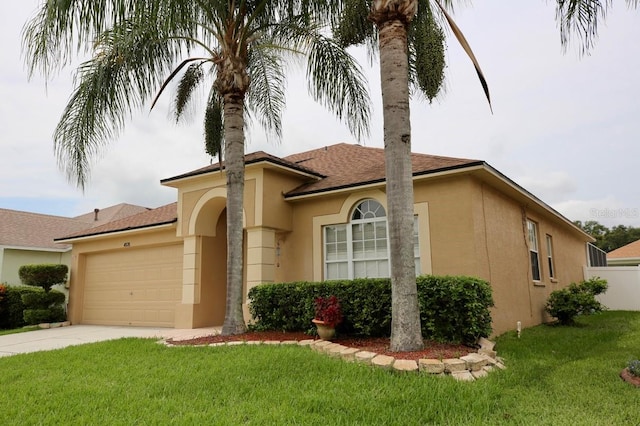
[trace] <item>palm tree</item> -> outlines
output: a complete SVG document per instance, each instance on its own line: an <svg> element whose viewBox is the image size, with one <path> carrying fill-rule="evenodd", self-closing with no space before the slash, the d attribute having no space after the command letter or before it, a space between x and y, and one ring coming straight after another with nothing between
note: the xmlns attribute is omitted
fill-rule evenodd
<svg viewBox="0 0 640 426"><path fill-rule="evenodd" d="M410 351L422 348L423 342L421 333L412 239L413 225L413 190L411 152L411 137L409 101L411 88L432 100L438 93L442 85L445 62L444 57L444 34L440 21L446 22L473 62L487 97L490 103L488 87L478 64L462 33L444 7L439 1L397 0L345 0L342 5L342 13L335 26L335 36L345 45L366 43L371 49L377 48L380 58L380 68L383 105L384 135L392 291L392 314L391 351Z"/></svg>
<svg viewBox="0 0 640 426"><path fill-rule="evenodd" d="M75 89L54 133L54 149L69 178L82 188L86 185L91 161L102 147L120 131L134 108L143 108L156 92L162 93L168 82L179 76L174 106L176 119L180 118L195 89L210 78L204 121L206 150L213 156L223 153L227 184L227 297L223 334L236 334L246 330L242 309L244 153L244 121L253 118L277 139L281 136L281 114L284 108L285 58L302 56L307 58L307 74L311 95L345 121L357 139L367 134L370 104L364 78L355 61L339 45L323 35L323 29L311 20L311 15L322 2L292 1L287 2L236 0L166 0L144 1L118 0L70 0L63 2L45 1L38 14L25 26L24 40L30 72L42 71L45 76L66 65L77 55L93 47L91 59L81 64L77 72ZM193 51L203 52L201 56L190 56Z"/></svg>
<svg viewBox="0 0 640 426"><path fill-rule="evenodd" d="M607 10L612 6L612 2L608 0L603 1L599 0L557 0L556 9L556 18L560 27L561 45L566 48L569 44L573 33L577 34L580 40L580 49L581 53L587 53L595 44L598 32L598 25L601 18L605 19ZM626 0L628 7L638 7L640 0Z"/></svg>

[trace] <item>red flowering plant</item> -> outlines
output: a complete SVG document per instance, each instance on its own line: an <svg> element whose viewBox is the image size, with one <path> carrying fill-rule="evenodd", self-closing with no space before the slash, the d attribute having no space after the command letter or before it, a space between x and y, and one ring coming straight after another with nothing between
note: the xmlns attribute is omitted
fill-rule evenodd
<svg viewBox="0 0 640 426"><path fill-rule="evenodd" d="M338 298L333 295L327 298L317 297L314 302L315 304L315 321L321 321L330 327L334 327L340 323L343 319L340 304Z"/></svg>

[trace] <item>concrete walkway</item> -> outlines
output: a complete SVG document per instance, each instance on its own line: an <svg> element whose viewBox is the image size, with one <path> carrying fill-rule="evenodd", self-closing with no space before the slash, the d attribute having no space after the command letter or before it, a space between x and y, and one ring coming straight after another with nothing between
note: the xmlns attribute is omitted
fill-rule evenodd
<svg viewBox="0 0 640 426"><path fill-rule="evenodd" d="M219 334L221 327L194 329L184 329L141 327L81 325L72 325L72 326L44 329L0 336L0 357L32 352L64 348L69 346L122 338L127 337L150 338L174 338L182 340L206 335Z"/></svg>

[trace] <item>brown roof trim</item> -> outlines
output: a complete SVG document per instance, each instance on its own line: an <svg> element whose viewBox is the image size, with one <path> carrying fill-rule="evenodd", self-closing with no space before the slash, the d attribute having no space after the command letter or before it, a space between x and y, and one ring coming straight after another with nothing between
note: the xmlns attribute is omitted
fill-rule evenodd
<svg viewBox="0 0 640 426"><path fill-rule="evenodd" d="M136 226L132 226L120 228L113 229L97 232L71 236L69 237L55 238L54 241L57 242L66 242L88 237L93 237L101 235L112 234L120 232L133 231L148 228L152 228L175 223L177 222L177 216L176 218L169 220L161 222Z"/></svg>
<svg viewBox="0 0 640 426"><path fill-rule="evenodd" d="M250 154L245 155L245 166L254 164L258 164L262 162L269 163L289 169L290 169L298 173L302 173L320 179L327 177L318 172L300 165L294 162L290 162L278 157L266 153L262 151L258 151ZM224 169L225 162L214 163L215 164L173 177L162 179L159 183L164 184L187 178L210 173L220 171Z"/></svg>

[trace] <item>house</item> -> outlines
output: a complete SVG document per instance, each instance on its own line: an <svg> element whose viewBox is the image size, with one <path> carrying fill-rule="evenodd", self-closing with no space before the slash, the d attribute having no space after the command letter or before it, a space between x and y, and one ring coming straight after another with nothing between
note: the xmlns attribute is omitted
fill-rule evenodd
<svg viewBox="0 0 640 426"><path fill-rule="evenodd" d="M636 266L640 265L640 239L618 248L606 254L607 265L612 266Z"/></svg>
<svg viewBox="0 0 640 426"><path fill-rule="evenodd" d="M494 291L493 326L496 334L515 328L518 320L527 327L547 320L543 305L551 292L581 279L587 260L586 244L594 240L559 213L483 161L418 154L413 154L415 262L418 274L469 275L489 280ZM163 207L60 238L58 242L73 245L70 310L68 315L73 323L161 326L191 328L223 324L226 292L226 259L225 174L218 163L161 181L162 185L177 189L177 202ZM360 277L381 277L389 275L387 242L384 150L342 143L281 158L260 151L246 155L244 211L245 245L244 292L261 283Z"/></svg>
<svg viewBox="0 0 640 426"><path fill-rule="evenodd" d="M54 237L78 232L136 213L149 210L148 208L126 204L120 204L108 208L72 218L41 214L5 209L0 209L0 283L6 283L10 285L17 285L21 283L18 273L20 266L28 264L50 263L71 265L71 245L55 243Z"/></svg>

